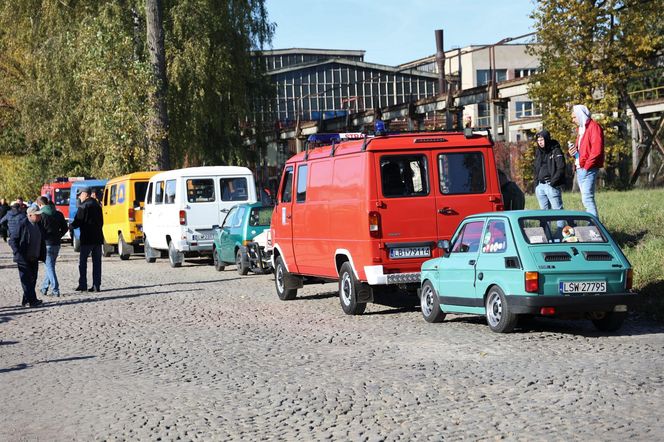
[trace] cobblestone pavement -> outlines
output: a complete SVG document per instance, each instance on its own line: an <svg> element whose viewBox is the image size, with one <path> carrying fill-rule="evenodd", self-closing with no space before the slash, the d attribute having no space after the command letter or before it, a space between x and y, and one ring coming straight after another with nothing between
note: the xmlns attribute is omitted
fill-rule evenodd
<svg viewBox="0 0 664 442"><path fill-rule="evenodd" d="M117 256L104 259L103 292L76 294L77 258L70 246L64 246L58 267L64 298L46 298L43 308L21 309L18 274L5 243L1 243L0 258L0 440L307 440L437 440L444 439L573 440L661 440L664 429L664 326L630 318L619 335L598 334L586 321L533 320L525 329L506 335L492 333L481 318L451 314L443 324L426 324L417 308L372 304L361 318L343 315L333 284L307 286L294 301L278 301L271 275L240 277L232 267L219 273L207 262L192 260L173 270L164 259L148 265L140 256L121 262Z"/></svg>

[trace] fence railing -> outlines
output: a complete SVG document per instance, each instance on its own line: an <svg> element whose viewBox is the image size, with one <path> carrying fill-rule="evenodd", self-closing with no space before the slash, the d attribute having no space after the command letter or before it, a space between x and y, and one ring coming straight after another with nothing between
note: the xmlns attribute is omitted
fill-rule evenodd
<svg viewBox="0 0 664 442"><path fill-rule="evenodd" d="M664 98L664 86L660 86L652 88L637 91L629 92L630 96L634 102L638 102L647 101Z"/></svg>

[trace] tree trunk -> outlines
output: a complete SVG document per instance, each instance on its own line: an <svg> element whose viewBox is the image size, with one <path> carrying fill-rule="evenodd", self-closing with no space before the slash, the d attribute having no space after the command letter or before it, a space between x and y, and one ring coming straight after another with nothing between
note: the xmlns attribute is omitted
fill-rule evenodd
<svg viewBox="0 0 664 442"><path fill-rule="evenodd" d="M153 110L153 116L148 124L147 135L149 142L149 150L151 167L155 170L170 170L169 144L168 133L169 125L166 101L167 84L163 25L162 20L162 12L163 8L161 0L146 0L146 11L147 39L150 61L153 71L154 91L151 95L150 99Z"/></svg>

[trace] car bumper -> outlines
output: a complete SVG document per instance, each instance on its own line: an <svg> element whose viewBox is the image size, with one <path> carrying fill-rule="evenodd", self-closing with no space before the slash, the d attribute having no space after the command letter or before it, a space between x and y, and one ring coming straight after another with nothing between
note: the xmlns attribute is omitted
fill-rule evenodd
<svg viewBox="0 0 664 442"><path fill-rule="evenodd" d="M203 241L196 241L194 242L180 241L176 243L176 249L182 252L188 252L211 253L212 251L214 242L211 240L207 240Z"/></svg>
<svg viewBox="0 0 664 442"><path fill-rule="evenodd" d="M640 302L641 298L637 293L620 293L618 294L592 295L564 296L530 296L510 295L506 297L511 312L518 314L539 314L542 307L554 307L557 313L576 313L606 311L613 311L616 306L620 305L628 307L632 307Z"/></svg>
<svg viewBox="0 0 664 442"><path fill-rule="evenodd" d="M382 264L377 266L365 266L364 269L368 284L373 285L404 284L419 283L421 274L420 272L399 273L391 273L387 274L383 273L383 268Z"/></svg>

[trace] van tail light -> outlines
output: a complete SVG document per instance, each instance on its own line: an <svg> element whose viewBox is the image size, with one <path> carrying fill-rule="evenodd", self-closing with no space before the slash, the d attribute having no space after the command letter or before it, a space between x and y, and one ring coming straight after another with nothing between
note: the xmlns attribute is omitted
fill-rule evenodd
<svg viewBox="0 0 664 442"><path fill-rule="evenodd" d="M626 275L626 290L631 290L633 286L633 268L632 270L631 268L627 270Z"/></svg>
<svg viewBox="0 0 664 442"><path fill-rule="evenodd" d="M539 272L525 272L525 288L526 292L533 293L537 293L539 290Z"/></svg>
<svg viewBox="0 0 664 442"><path fill-rule="evenodd" d="M369 232L371 237L378 238L380 237L380 214L374 211L370 211L368 216L369 222Z"/></svg>
<svg viewBox="0 0 664 442"><path fill-rule="evenodd" d="M135 221L135 212L134 208L129 208L128 211L128 217L129 221Z"/></svg>
<svg viewBox="0 0 664 442"><path fill-rule="evenodd" d="M179 213L179 221L180 225L186 225L187 223L186 211L184 210L180 210Z"/></svg>

